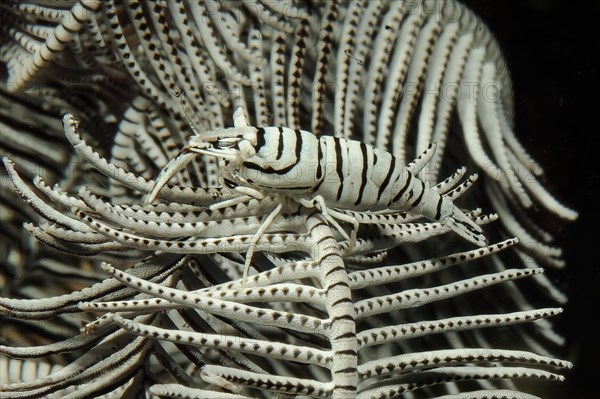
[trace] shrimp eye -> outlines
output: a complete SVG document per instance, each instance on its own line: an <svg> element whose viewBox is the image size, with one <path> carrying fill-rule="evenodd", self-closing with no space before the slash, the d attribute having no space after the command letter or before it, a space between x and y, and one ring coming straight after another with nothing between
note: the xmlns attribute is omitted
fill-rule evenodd
<svg viewBox="0 0 600 399"><path fill-rule="evenodd" d="M242 158L247 159L253 157L256 153L256 151L254 147L250 142L246 140L243 140L239 142L238 146L241 153Z"/></svg>

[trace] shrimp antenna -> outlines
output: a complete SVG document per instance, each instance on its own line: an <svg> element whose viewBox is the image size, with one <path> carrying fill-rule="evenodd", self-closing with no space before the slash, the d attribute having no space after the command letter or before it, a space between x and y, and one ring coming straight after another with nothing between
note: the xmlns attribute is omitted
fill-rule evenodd
<svg viewBox="0 0 600 399"><path fill-rule="evenodd" d="M181 170L196 156L197 152L191 152L187 146L180 150L179 154L168 162L166 166L162 169L152 189L146 198L145 203L150 204L152 203L160 191L175 174Z"/></svg>
<svg viewBox="0 0 600 399"><path fill-rule="evenodd" d="M195 135L200 136L200 133L197 127L200 123L196 115L193 111L192 107L187 100L185 93L182 88L177 88L174 94L179 100L180 105L182 109L184 117L187 123Z"/></svg>

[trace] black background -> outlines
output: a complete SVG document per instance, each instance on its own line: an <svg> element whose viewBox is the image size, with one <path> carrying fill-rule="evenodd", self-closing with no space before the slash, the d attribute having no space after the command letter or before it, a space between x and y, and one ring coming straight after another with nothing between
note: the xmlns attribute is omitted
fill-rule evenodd
<svg viewBox="0 0 600 399"><path fill-rule="evenodd" d="M596 140L600 135L600 94L598 78L600 63L594 58L600 58L600 0L584 2L559 0L492 1L466 0L464 2L484 20L497 38L505 55L514 84L515 100L515 130L522 143L544 167L546 178L545 185L565 203L579 211L579 219L573 223L566 223L558 233L557 243L564 247L568 267L564 272L555 274L566 283L570 299L560 320L560 329L568 337L563 357L575 363L564 383L547 382L546 399L591 399L600 397L600 327L596 326L600 319L600 262L597 255L600 243L594 242L598 237L599 218L597 188L600 183L600 156Z"/></svg>

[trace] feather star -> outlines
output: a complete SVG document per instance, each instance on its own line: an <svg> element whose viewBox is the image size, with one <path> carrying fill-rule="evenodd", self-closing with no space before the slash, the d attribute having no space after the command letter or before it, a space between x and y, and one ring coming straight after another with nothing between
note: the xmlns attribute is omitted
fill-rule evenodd
<svg viewBox="0 0 600 399"><path fill-rule="evenodd" d="M2 4L0 59L7 72L0 94L1 153L6 171L0 181L2 251L0 262L0 398L85 398L148 397L171 398L343 398L532 399L517 379L561 380L570 362L543 355L564 342L548 318L559 314L566 297L541 267L563 268L562 253L538 221L549 215L572 221L578 214L555 199L542 185L543 171L518 141L512 125L513 110L511 81L498 45L483 23L462 4L447 0L432 8L428 1L220 1L71 0L60 2L14 2ZM462 207L473 221L483 227L493 244L469 249L443 225L407 212L381 213L339 210L361 226L354 246L315 209L288 205L258 239L249 277L242 282L244 260L254 234L278 204L275 198L239 200L239 194L219 185L219 166L212 157L198 156L158 193L156 204L144 204L158 174L193 134L186 121L191 119L199 132L232 126L231 114L240 106L248 111L252 126L282 126L361 141L389 151L406 164L436 141L437 150L428 164L419 165L419 178ZM547 295L550 307L537 309L530 300L531 291ZM183 109L173 94L181 88L188 98ZM230 205L215 210L211 205L231 199Z"/></svg>

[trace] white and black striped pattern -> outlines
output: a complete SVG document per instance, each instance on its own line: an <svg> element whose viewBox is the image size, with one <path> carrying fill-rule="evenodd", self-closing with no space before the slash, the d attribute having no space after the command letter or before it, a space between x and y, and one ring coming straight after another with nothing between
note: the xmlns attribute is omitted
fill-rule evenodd
<svg viewBox="0 0 600 399"><path fill-rule="evenodd" d="M0 398L75 398L132 396L236 398L313 397L401 397L405 399L536 399L546 384L514 385L519 377L563 379L540 371L546 367L569 368L568 362L527 361L526 369L513 367L521 355L498 358L495 348L523 347L537 353L556 353L565 340L556 330L558 308L534 310L542 304L561 306L567 301L557 274L540 274L537 265L563 267L560 251L539 222L554 214L571 220L577 214L561 205L543 188L541 170L518 141L520 132L515 129L509 75L495 41L478 18L452 0L302 2L298 1L168 1L127 0L43 2L26 1L0 3L1 126L0 152L8 157L0 171L0 356L66 365L69 374L60 371L34 381L0 386ZM360 140L393 154L404 165L434 140L438 146L424 171L410 163L404 167L432 186L459 165L478 165L484 182L471 187L465 207L497 212L500 220L485 227L492 240L519 236L466 252L441 223L415 223L418 214L336 211L360 222L361 230L353 250L330 228L318 210L283 211L254 244L262 253L246 286L241 284L243 261L255 233L278 203L277 195L211 210L213 203L236 198L218 184L215 156L198 157L160 192L160 204L141 204L141 197L153 188L152 178L176 155L190 133L172 90L182 87L201 131L231 126L230 114L239 105L247 108L253 126L283 126ZM101 260L107 260L131 276L91 285L86 272L102 277ZM214 317L220 306L197 308L181 299L199 295L226 301L232 315ZM465 170L434 188L454 202L473 181L456 186ZM60 121L65 111L81 117L83 130L65 140ZM472 86L501 87L500 102L485 103L485 91L463 95ZM335 361L324 368L318 358L302 364L297 360L325 351ZM78 326L93 319L89 312L115 312L90 323L93 327L78 336ZM280 319L280 326L264 326L260 315L267 310ZM474 211L467 214L482 225L497 219ZM317 331L301 331L314 318L321 319ZM324 240L329 252L314 250L315 240ZM335 166L321 170L325 177L337 177ZM350 156L347 163L359 172L362 164ZM175 262L192 256L187 265L175 268ZM517 339L498 341L509 330ZM193 348L187 341L190 336L202 346ZM473 348L482 348L472 363ZM354 180L344 178L344 190ZM531 283L515 281L527 275ZM149 345L138 345L141 335Z"/></svg>
<svg viewBox="0 0 600 399"><path fill-rule="evenodd" d="M168 165L153 192L161 189L161 182L165 182L189 160L188 154L195 151L205 154L226 157L222 163L224 183L232 189L240 186L253 188L261 196L265 194L287 195L303 204L309 203L319 197L328 208L369 212L392 211L409 211L446 225L462 237L480 246L488 244L481 228L456 207L452 202L415 175L392 154L366 143L332 136L317 136L307 131L282 127L247 127L243 109L239 108L234 115L235 127L197 135L192 138L180 157ZM425 152L430 158L434 149L432 143ZM421 157L414 162L421 168L428 162L419 162Z"/></svg>

